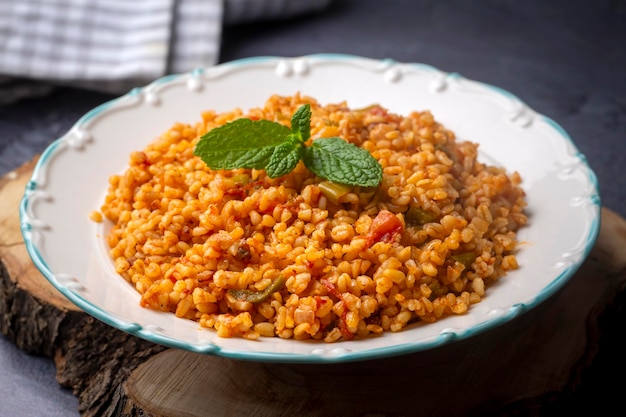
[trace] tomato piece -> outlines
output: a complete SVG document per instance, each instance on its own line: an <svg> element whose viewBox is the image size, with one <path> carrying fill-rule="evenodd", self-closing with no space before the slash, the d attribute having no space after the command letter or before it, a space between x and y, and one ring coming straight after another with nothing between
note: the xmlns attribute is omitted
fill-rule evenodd
<svg viewBox="0 0 626 417"><path fill-rule="evenodd" d="M368 247L379 241L388 243L394 240L396 235L403 232L404 228L402 223L395 214L387 210L381 210L374 219L370 227L367 237L367 245Z"/></svg>
<svg viewBox="0 0 626 417"><path fill-rule="evenodd" d="M355 335L350 332L348 328L347 321L347 306L339 318L339 323L338 327L341 333L343 338L347 340L354 340ZM337 290L335 286L327 279L320 279L321 282L330 294L345 303L341 293Z"/></svg>
<svg viewBox="0 0 626 417"><path fill-rule="evenodd" d="M322 278L320 281L331 295L340 300L343 301L342 295L341 294L336 288L328 279Z"/></svg>

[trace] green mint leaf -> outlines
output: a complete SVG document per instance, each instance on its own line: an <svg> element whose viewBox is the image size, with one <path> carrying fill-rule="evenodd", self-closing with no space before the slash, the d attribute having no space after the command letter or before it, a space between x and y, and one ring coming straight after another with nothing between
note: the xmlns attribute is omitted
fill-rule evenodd
<svg viewBox="0 0 626 417"><path fill-rule="evenodd" d="M299 107L292 117L291 122L291 130L301 142L306 142L310 137L310 128L311 112L309 103Z"/></svg>
<svg viewBox="0 0 626 417"><path fill-rule="evenodd" d="M321 138L313 141L312 145L304 148L303 159L306 167L318 176L334 182L350 185L371 186L378 186L382 178L382 168L378 161L366 150L337 137L331 138Z"/></svg>
<svg viewBox="0 0 626 417"><path fill-rule="evenodd" d="M228 169L245 168L264 169L268 163L276 147L285 141L290 134L290 129L281 124L266 120L259 120L253 121L246 118L241 118L211 130L201 137L194 150L194 154L198 156L212 169Z"/></svg>
<svg viewBox="0 0 626 417"><path fill-rule="evenodd" d="M366 150L358 147L338 137L317 139L309 146L305 146L305 142L310 139L310 129L311 111L309 103L299 107L291 118L291 129L279 123L266 120L253 120L241 118L211 130L201 137L194 151L211 169L231 169L244 168L265 169L269 178L276 178L287 174L294 170L301 159L308 169L318 176L334 183L370 187L379 185L382 179L382 167L374 157Z"/></svg>
<svg viewBox="0 0 626 417"><path fill-rule="evenodd" d="M287 141L275 147L268 164L266 165L265 170L270 178L276 178L287 174L294 170L302 157L302 151L303 147L301 143L295 143L291 141Z"/></svg>

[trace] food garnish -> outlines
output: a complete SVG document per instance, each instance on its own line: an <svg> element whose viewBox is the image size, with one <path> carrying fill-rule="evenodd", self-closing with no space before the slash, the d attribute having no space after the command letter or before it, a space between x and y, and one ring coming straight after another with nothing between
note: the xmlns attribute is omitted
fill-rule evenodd
<svg viewBox="0 0 626 417"><path fill-rule="evenodd" d="M264 169L270 178L277 178L292 172L300 161L312 172L318 176L335 183L348 185L370 187L379 185L382 179L382 168L379 162L367 151L339 137L319 138L310 140L311 109L309 103L299 107L291 118L291 128L270 120L255 120L241 118L211 130L201 137L194 151L211 169Z"/></svg>
<svg viewBox="0 0 626 417"><path fill-rule="evenodd" d="M229 294L239 301L246 301L252 303L259 303L265 301L273 293L280 290L284 285L286 281L285 277L282 275L280 275L267 287L262 291L254 291L246 289L234 289L228 290Z"/></svg>

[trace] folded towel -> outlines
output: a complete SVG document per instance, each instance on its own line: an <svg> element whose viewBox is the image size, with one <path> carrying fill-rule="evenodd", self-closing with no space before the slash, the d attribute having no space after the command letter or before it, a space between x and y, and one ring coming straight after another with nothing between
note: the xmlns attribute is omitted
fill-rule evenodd
<svg viewBox="0 0 626 417"><path fill-rule="evenodd" d="M8 102L20 97L28 96L27 80L39 80L47 84L75 86L113 93L123 93L136 86L144 85L166 74L185 72L195 68L211 66L218 62L222 26L261 20L287 18L326 7L330 0L89 0L2 0L0 6L0 102ZM41 94L42 88L40 84L32 92Z"/></svg>

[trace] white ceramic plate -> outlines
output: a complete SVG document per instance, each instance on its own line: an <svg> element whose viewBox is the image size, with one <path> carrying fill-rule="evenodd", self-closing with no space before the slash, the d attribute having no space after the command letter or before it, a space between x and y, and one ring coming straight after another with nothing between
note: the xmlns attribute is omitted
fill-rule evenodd
<svg viewBox="0 0 626 417"><path fill-rule="evenodd" d="M599 228L600 204L596 178L566 132L553 121L537 113L506 91L427 66L341 55L313 55L294 58L264 57L241 60L179 75L168 76L91 110L43 153L29 182L20 208L21 228L28 252L38 268L57 289L84 311L109 325L148 340L176 348L246 360L315 363L364 360L430 349L469 337L513 319L542 302L562 287L583 262L595 242ZM115 272L104 242L105 225L89 221L88 214L102 205L110 174L124 172L130 152L141 149L176 122L196 123L202 110L214 109L218 111L262 106L271 94L293 94L297 92L312 96L324 104L346 100L353 109L377 103L401 115L414 110L431 110L436 119L454 131L460 139L479 142L482 160L520 172L527 195L530 226L522 229L517 237L524 243L518 257L521 268L510 273L465 315L450 317L431 324L415 325L400 332L367 339L329 344L268 338L252 341L239 338L219 338L213 330L199 328L197 323L139 307L139 294Z"/></svg>

